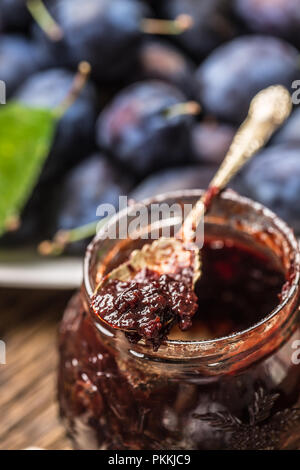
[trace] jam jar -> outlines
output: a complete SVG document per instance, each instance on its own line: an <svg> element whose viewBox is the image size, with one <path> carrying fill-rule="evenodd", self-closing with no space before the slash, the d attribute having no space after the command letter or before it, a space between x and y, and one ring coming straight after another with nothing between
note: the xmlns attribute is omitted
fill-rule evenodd
<svg viewBox="0 0 300 470"><path fill-rule="evenodd" d="M58 392L61 416L76 449L148 450L169 449L191 450L198 449L300 449L300 345L299 318L299 279L300 257L298 244L291 229L266 208L229 190L215 200L205 218L204 234L207 247L221 249L226 246L243 255L237 261L239 283L221 295L219 284L214 282L215 275L206 277L216 254L208 250L208 262L204 262L202 275L207 284L204 291L211 292L211 302L206 301L201 318L201 295L199 295L199 318L203 321L186 333L174 330L156 352L142 340L132 345L122 332L111 328L100 321L91 309L91 298L101 276L125 260L133 249L149 241L144 238L116 240L103 236L101 229L87 250L84 263L84 279L81 291L74 296L67 307L59 331L60 360L59 365ZM153 203L181 204L194 204L202 192L197 190L167 194L144 202L148 212ZM113 227L129 214L123 211L108 222L107 226ZM227 255L212 265L218 267L226 278L228 271L223 267ZM217 311L216 323L220 328L211 329L208 319L213 318ZM245 286L248 271L252 273L248 290ZM236 317L231 327L228 321L233 310ZM229 263L229 274L233 266ZM172 225L172 220L164 222ZM255 268L256 257L259 261Z"/></svg>

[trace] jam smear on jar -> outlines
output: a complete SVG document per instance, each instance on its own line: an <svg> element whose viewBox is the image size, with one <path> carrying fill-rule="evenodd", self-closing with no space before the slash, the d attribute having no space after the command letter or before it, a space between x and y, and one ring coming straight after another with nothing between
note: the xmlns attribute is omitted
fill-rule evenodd
<svg viewBox="0 0 300 470"><path fill-rule="evenodd" d="M156 272L148 269L143 269L130 281L109 280L105 286L95 295L92 301L93 310L103 321L115 328L124 330L129 341L135 343L142 338L156 350L167 337L172 327L177 323L180 329L184 331L192 326L192 319L198 308L198 300L191 283L187 283L177 275L171 276L166 274L160 275Z"/></svg>

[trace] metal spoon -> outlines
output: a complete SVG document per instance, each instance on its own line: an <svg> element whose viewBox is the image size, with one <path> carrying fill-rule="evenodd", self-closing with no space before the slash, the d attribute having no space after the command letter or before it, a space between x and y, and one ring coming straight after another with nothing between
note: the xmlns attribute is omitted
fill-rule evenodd
<svg viewBox="0 0 300 470"><path fill-rule="evenodd" d="M258 93L251 102L248 116L239 129L224 160L205 193L190 212L177 234L171 238L160 238L152 243L144 245L142 249L133 251L128 260L106 275L96 288L95 295L111 280L116 279L122 281L128 281L134 278L142 269L147 268L162 274L182 273L184 277L190 276L193 287L201 275L201 254L199 248L195 243L197 228L213 200L225 187L247 161L268 141L271 136L290 114L292 107L290 94L287 89L279 85L266 88Z"/></svg>

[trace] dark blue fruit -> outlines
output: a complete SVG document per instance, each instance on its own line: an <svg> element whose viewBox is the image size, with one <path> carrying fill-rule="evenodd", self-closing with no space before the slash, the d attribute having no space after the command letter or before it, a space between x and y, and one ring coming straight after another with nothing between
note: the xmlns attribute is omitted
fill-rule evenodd
<svg viewBox="0 0 300 470"><path fill-rule="evenodd" d="M119 200L119 196L128 194L131 184L130 178L121 173L109 160L102 155L98 154L94 154L86 159L70 171L64 180L62 184L60 203L57 214L57 228L68 229L75 228L94 221L97 219L96 213L97 207L101 204L111 204L118 208Z"/></svg>
<svg viewBox="0 0 300 470"><path fill-rule="evenodd" d="M150 6L152 10L158 13L159 11L160 13L160 6L161 0L144 0L144 4L145 3Z"/></svg>
<svg viewBox="0 0 300 470"><path fill-rule="evenodd" d="M228 124L220 123L213 121L202 121L202 122L195 124L191 133L191 145L193 158L196 163L206 163L218 165L222 162L228 150L236 132L236 128Z"/></svg>
<svg viewBox="0 0 300 470"><path fill-rule="evenodd" d="M102 155L98 154L94 154L86 159L74 168L61 183L57 198L53 203L52 208L54 222L53 233L60 229L72 229L101 219L96 215L97 209L100 204L112 204L118 212L119 202L119 196L127 195L132 185L130 178L123 174ZM82 243L74 247L79 249L83 246Z"/></svg>
<svg viewBox="0 0 300 470"><path fill-rule="evenodd" d="M22 31L27 29L31 22L32 18L27 9L25 4L25 0L0 0L0 31Z"/></svg>
<svg viewBox="0 0 300 470"><path fill-rule="evenodd" d="M221 119L240 123L246 116L250 102L254 95L262 89L273 84L283 84L290 90L292 82L299 76L299 52L292 46L283 40L268 36L244 36L236 39L218 48L202 63L197 72L197 77L199 89L199 100L208 112Z"/></svg>
<svg viewBox="0 0 300 470"><path fill-rule="evenodd" d="M300 147L300 109L296 109L282 128L278 132L274 137L272 141L274 144L289 143L298 143Z"/></svg>
<svg viewBox="0 0 300 470"><path fill-rule="evenodd" d="M157 195L179 190L194 189L206 189L216 170L214 167L208 166L202 166L192 165L194 166L180 167L170 169L166 169L159 172L155 173L144 180L130 193L130 197L137 201L140 201Z"/></svg>
<svg viewBox="0 0 300 470"><path fill-rule="evenodd" d="M187 101L183 93L173 86L160 81L146 81L131 85L119 93L100 115L97 124L97 141L100 147L108 151L118 162L126 167L139 177L146 175L151 172L160 168L168 167L185 162L189 160L189 131L194 120L193 116L179 113L172 114L173 107Z"/></svg>
<svg viewBox="0 0 300 470"><path fill-rule="evenodd" d="M49 202L52 198L52 193L51 195L52 188L47 185L40 185L35 188L23 210L20 216L20 226L16 231L8 232L0 238L0 243L5 246L22 246L26 245L32 247L45 237L50 236L47 232L47 218L49 218Z"/></svg>
<svg viewBox="0 0 300 470"><path fill-rule="evenodd" d="M93 85L89 82L81 92L78 98L59 121L54 141L47 161L41 176L41 181L49 180L59 175L85 156L88 152L92 150L94 145L94 128L98 106L96 93ZM19 101L33 107L43 107L54 109L60 104L69 93L74 77L73 73L63 69L50 69L33 75L27 80L14 96Z"/></svg>
<svg viewBox="0 0 300 470"><path fill-rule="evenodd" d="M164 0L160 2L160 9L164 16L169 19L174 19L179 15L186 14L191 16L194 23L193 27L177 37L178 42L196 59L201 59L216 47L223 42L231 39L235 34L235 28L231 19L230 5L230 1L226 0Z"/></svg>
<svg viewBox="0 0 300 470"><path fill-rule="evenodd" d="M86 60L91 64L93 76L100 81L105 81L119 78L128 73L136 58L136 53L142 34L140 29L141 19L149 14L148 7L138 0L84 0L57 0L49 10L61 28L64 36L56 45L47 40L49 47L56 50L55 56L63 55L71 66L76 67L79 61ZM45 34L36 28L36 33L40 36Z"/></svg>
<svg viewBox="0 0 300 470"><path fill-rule="evenodd" d="M178 49L174 46L166 41L160 41L152 39L154 40L143 41L139 50L138 57L138 63L137 67L134 71L135 80L156 79L165 81L178 87L189 97L193 97L196 89L194 76L195 66L191 60Z"/></svg>
<svg viewBox="0 0 300 470"><path fill-rule="evenodd" d="M63 39L63 32L59 26L53 31L50 27L51 34L46 33L34 19L31 30L31 34L35 41L38 46L41 57L45 57L49 67L63 67L70 66L70 61L66 45ZM52 0L46 1L44 0L43 2L47 10L52 18L55 19L55 11L57 7L58 0ZM77 67L77 63L73 68L75 69Z"/></svg>
<svg viewBox="0 0 300 470"><path fill-rule="evenodd" d="M300 45L300 7L299 0L278 0L274 1L266 0L234 0L235 4L235 11L239 17L243 20L249 29L253 31L265 34L270 34L288 39L296 44Z"/></svg>
<svg viewBox="0 0 300 470"><path fill-rule="evenodd" d="M299 203L300 197L300 168L299 145L278 145L267 149L261 152L244 170L243 175L244 192L250 197L260 202L268 207L276 213L292 226L300 234L300 207Z"/></svg>
<svg viewBox="0 0 300 470"><path fill-rule="evenodd" d="M7 97L9 98L19 85L38 69L40 65L38 53L36 46L24 37L15 35L0 35L0 80L2 80L6 83Z"/></svg>

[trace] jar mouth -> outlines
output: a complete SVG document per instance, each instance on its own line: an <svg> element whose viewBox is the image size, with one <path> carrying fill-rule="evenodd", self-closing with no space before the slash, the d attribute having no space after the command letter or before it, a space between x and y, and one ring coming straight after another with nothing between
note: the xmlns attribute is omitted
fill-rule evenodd
<svg viewBox="0 0 300 470"><path fill-rule="evenodd" d="M293 267L293 276L289 286L285 293L284 297L278 305L268 314L260 320L247 328L222 337L200 340L189 340L169 339L164 342L157 353L151 351L151 355L161 357L163 353L169 350L173 350L192 347L192 350L205 351L227 345L240 342L249 337L263 331L268 324L272 323L272 329L274 326L274 320L279 319L281 310L283 310L297 298L300 282L300 255L299 244L292 229L281 219L273 212L261 204L238 194L229 189L224 191L220 194L219 198L237 203L251 209L272 221L274 225L283 236L287 245L290 249L292 256L291 263ZM131 205L129 209L124 209L110 219L107 224L100 230L89 245L87 249L84 261L84 287L88 298L92 297L94 293L90 280L90 266L93 252L96 248L98 243L103 240L103 234L106 227L111 224L114 224L130 210L134 210L135 205ZM154 202L163 202L166 198L176 200L176 199L193 197L200 198L205 190L186 190L182 191L175 191L159 195L142 201L143 204L147 206ZM149 347L145 345L143 340L133 347L137 351L149 353Z"/></svg>

